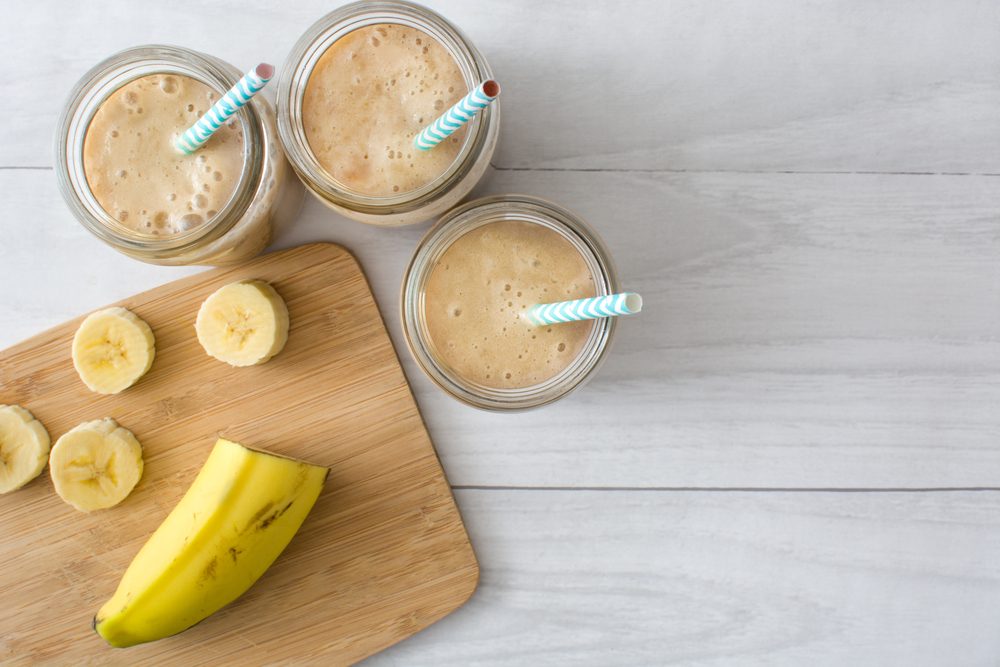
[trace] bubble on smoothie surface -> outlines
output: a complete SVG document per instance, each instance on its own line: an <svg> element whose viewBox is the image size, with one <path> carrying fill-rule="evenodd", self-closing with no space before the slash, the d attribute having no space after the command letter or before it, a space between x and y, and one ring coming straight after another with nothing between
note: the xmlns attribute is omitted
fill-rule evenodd
<svg viewBox="0 0 1000 667"><path fill-rule="evenodd" d="M456 104L465 85L461 69L445 47L420 30L398 24L375 24L351 31L332 44L319 58L307 82L302 100L302 121L309 147L319 163L342 187L362 195L386 197L419 189L448 170L461 150L466 128L455 133L456 143L445 142L433 150L413 155L412 138L441 113L439 109ZM430 86L426 74L432 72L440 83ZM442 93L449 84L454 92Z"/></svg>
<svg viewBox="0 0 1000 667"><path fill-rule="evenodd" d="M177 232L179 233L188 232L200 226L204 221L204 219L200 214L184 214L178 221L175 226Z"/></svg>
<svg viewBox="0 0 1000 667"><path fill-rule="evenodd" d="M539 225L517 221L504 221L484 225L461 236L443 254L431 270L425 288L425 318L430 340L445 365L467 380L494 388L519 388L543 382L559 373L576 358L589 336L594 322L576 322L558 325L555 344L551 336L538 336L542 332L553 332L552 326L541 329L530 325L522 316L524 309L543 300L545 288L552 285L571 285L575 299L595 295L595 285L586 263L574 246L557 233ZM545 257L544 271L524 259L525 255ZM450 345L456 340L467 344Z"/></svg>
<svg viewBox="0 0 1000 667"><path fill-rule="evenodd" d="M217 93L204 83L184 75L171 73L146 75L127 82L103 102L91 121L84 140L84 169L88 184L99 204L121 224L136 231L164 236L185 233L204 223L207 218L199 213L191 215L194 210L215 212L224 208L235 188L243 167L243 137L238 127L223 127L193 156L182 155L173 148L172 139L188 128L196 110Z"/></svg>
<svg viewBox="0 0 1000 667"><path fill-rule="evenodd" d="M164 93L173 94L177 92L178 88L177 78L168 75L162 77L159 82L160 88Z"/></svg>

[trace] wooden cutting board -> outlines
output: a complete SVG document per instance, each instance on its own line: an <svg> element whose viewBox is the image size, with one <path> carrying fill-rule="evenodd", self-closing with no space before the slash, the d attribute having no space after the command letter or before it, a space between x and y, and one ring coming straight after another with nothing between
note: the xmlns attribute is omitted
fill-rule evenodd
<svg viewBox="0 0 1000 667"><path fill-rule="evenodd" d="M131 495L117 507L85 515L75 510L55 495L47 471L21 490L0 497L0 663L82 665L192 664L349 664L420 631L466 602L477 585L478 567L455 502L360 266L344 248L330 244L313 244L264 256L238 268L218 269L180 280L119 302L150 323L157 339L154 366L136 385L114 397L89 392L73 370L70 342L82 316L0 353L0 403L17 403L31 410L55 439L80 422L110 416L134 432L144 447L145 474ZM130 649L112 649L90 628L94 612L111 596L130 560L191 484L219 434L240 442L331 467L327 486L299 533L270 569L242 598L184 633ZM270 281L287 302L292 322L287 347L267 364L234 369L205 355L196 339L193 325L201 301L221 285L248 277Z"/></svg>

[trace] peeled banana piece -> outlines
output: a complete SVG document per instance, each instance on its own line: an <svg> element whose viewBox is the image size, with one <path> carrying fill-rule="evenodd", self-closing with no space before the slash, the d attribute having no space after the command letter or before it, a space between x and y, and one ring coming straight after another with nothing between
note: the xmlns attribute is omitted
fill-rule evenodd
<svg viewBox="0 0 1000 667"><path fill-rule="evenodd" d="M0 494L18 489L39 475L47 464L50 446L50 437L43 425L27 410L17 405L0 405Z"/></svg>
<svg viewBox="0 0 1000 667"><path fill-rule="evenodd" d="M74 337L72 348L73 363L81 379L90 390L101 394L116 394L133 385L152 365L155 349L154 335L148 324L129 310L119 307L111 307L93 313L84 319Z"/></svg>
<svg viewBox="0 0 1000 667"><path fill-rule="evenodd" d="M82 512L87 512L111 507L119 503L129 495L142 476L143 468L142 448L139 442L130 431L120 426L111 417L80 424L60 437L52 448L49 458L50 474L57 494L66 502Z"/></svg>
<svg viewBox="0 0 1000 667"><path fill-rule="evenodd" d="M188 491L145 544L128 567L113 597L97 612L93 627L113 647L127 647L180 633L239 597L261 576L285 548L304 521L318 497L329 472L327 468L251 449L226 439L219 439Z"/></svg>
<svg viewBox="0 0 1000 667"><path fill-rule="evenodd" d="M233 366L248 366L264 363L282 350L288 339L289 317L285 302L270 284L261 280L246 280L229 284L219 289L208 297L201 306L196 321L196 331L199 342L210 356Z"/></svg>

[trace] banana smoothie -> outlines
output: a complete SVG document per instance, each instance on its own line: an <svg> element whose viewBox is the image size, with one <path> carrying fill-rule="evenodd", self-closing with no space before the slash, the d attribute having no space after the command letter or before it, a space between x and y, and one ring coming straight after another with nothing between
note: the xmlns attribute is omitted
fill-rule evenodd
<svg viewBox="0 0 1000 667"><path fill-rule="evenodd" d="M218 130L195 155L183 155L174 148L173 140L201 117L218 99L218 94L204 83L180 74L151 74L132 80L110 95L100 106L90 123L84 140L83 159L87 183L99 203L107 213L125 227L139 233L167 237L189 232L203 225L226 206L242 173L244 156L244 136L234 119Z"/></svg>
<svg viewBox="0 0 1000 667"><path fill-rule="evenodd" d="M449 168L461 151L467 128L462 128L432 150L420 151L413 147L413 137L468 93L461 69L447 49L421 30L399 24L383 23L353 30L333 43L317 61L308 79L302 102L302 122L309 147L323 169L346 189L365 196L390 197L416 190L435 180Z"/></svg>
<svg viewBox="0 0 1000 667"><path fill-rule="evenodd" d="M595 280L579 251L560 234L541 225L513 220L484 224L458 237L432 266L424 290L424 315L428 334L441 361L469 382L497 389L513 389L533 386L555 377L574 361L583 349L594 326L594 321L574 322L539 327L529 324L523 317L525 310L535 304L591 297L596 295Z"/></svg>

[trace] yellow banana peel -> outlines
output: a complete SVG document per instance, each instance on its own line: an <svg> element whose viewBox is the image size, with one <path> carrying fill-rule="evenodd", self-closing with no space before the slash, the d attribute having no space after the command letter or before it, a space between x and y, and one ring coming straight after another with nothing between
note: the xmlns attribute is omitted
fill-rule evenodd
<svg viewBox="0 0 1000 667"><path fill-rule="evenodd" d="M94 620L94 629L113 647L126 647L163 638L185 630L242 595L265 572L291 540L316 502L328 473L327 468L247 448L229 440L219 439L191 487L138 553L126 571L113 597L101 607Z"/></svg>

